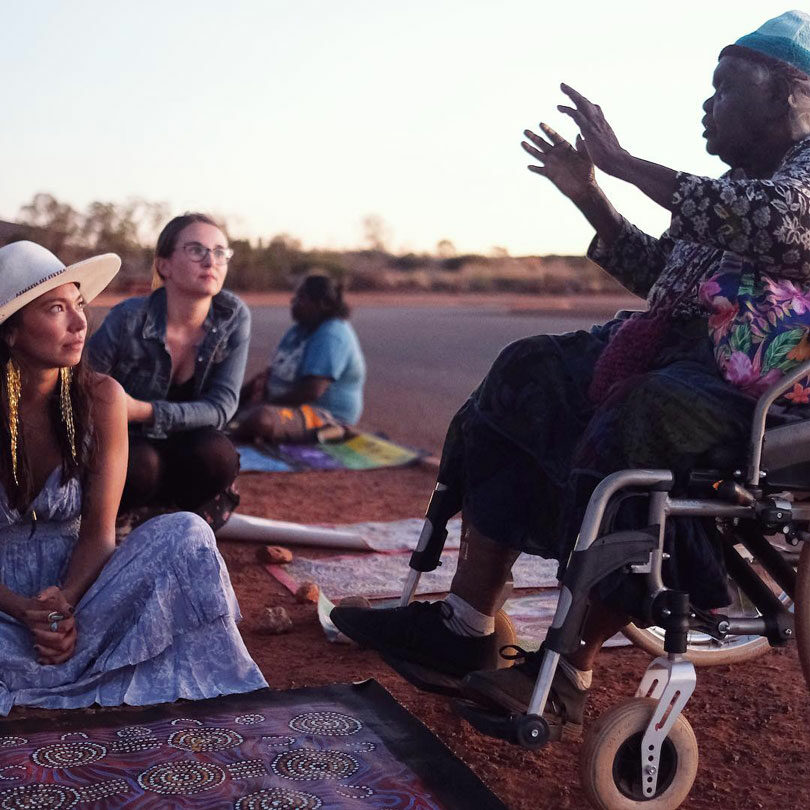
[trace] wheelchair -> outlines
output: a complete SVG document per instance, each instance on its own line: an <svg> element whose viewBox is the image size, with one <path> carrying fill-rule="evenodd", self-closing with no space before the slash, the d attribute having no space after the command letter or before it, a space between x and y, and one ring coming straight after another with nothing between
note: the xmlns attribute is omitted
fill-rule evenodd
<svg viewBox="0 0 810 810"><path fill-rule="evenodd" d="M549 729L543 715L560 656L574 652L580 644L591 591L603 579L619 570L641 578L644 594L636 617L639 623L626 628L627 638L656 656L644 674L635 696L602 715L586 732L580 767L582 787L592 805L602 810L675 809L686 799L697 773L698 745L683 711L696 686L696 665L742 661L796 640L804 678L810 685L810 500L801 500L810 490L810 419L765 429L767 416L777 399L810 373L809 361L769 388L756 402L744 468L693 470L684 496L672 497L674 478L669 470L631 469L613 473L601 481L592 494L563 578L556 610L544 644L540 668L528 708L524 714L496 715L468 706L460 710L463 717L482 732L535 751L549 742ZM691 606L688 593L665 587L662 577L666 520L680 516L712 517L718 525L734 603L730 609L710 613ZM421 573L439 566L447 520L458 507L437 482L400 601L403 606L412 601ZM630 493L646 494L648 505L648 525L637 530L611 531L606 518L615 500Z"/></svg>

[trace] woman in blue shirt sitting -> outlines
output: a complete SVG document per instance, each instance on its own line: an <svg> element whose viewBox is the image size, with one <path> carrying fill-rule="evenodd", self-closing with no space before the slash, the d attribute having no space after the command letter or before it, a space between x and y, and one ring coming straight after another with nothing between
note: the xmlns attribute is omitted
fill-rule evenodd
<svg viewBox="0 0 810 810"><path fill-rule="evenodd" d="M125 389L129 429L129 461L121 508L122 513L145 507L176 508L200 513L216 531L226 520L239 499L232 486L239 470L238 453L222 431L237 409L247 357L250 333L250 312L235 294L222 289L232 252L224 233L214 220L204 214L189 213L171 220L158 237L154 266L154 282L157 287L150 296L127 299L113 308L89 342L89 360L96 371L113 376Z"/></svg>
<svg viewBox="0 0 810 810"><path fill-rule="evenodd" d="M310 275L301 281L291 301L291 313L295 323L283 336L266 371L251 380L243 392L242 407L233 427L234 435L240 440L259 440L276 443L314 440L325 427L356 425L363 409L363 388L366 371L364 358L356 334L348 321L350 311L343 299L342 286L325 275Z"/></svg>

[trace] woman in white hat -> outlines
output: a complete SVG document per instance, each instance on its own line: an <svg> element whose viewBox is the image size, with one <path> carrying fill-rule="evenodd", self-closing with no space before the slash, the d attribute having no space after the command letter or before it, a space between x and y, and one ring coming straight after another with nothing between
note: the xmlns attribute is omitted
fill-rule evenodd
<svg viewBox="0 0 810 810"><path fill-rule="evenodd" d="M17 704L69 709L91 705L150 704L183 698L198 699L261 688L266 683L244 646L235 624L240 611L209 526L194 514L178 513L150 521L131 534L120 548L115 548L115 519L125 479L127 460L127 414L125 393L114 380L81 368L87 325L83 307L105 287L121 266L117 255L106 254L66 267L45 248L30 242L17 242L0 249L0 632L0 716Z"/></svg>

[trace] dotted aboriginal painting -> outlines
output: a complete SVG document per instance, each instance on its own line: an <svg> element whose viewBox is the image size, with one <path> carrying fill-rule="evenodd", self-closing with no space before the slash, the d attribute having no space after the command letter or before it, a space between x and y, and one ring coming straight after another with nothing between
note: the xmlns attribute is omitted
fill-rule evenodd
<svg viewBox="0 0 810 810"><path fill-rule="evenodd" d="M263 690L249 694L133 710L53 712L51 716L0 722L0 810L111 810L115 808L235 810L381 810L506 810L505 806L423 726L373 680L355 685L343 685L278 692Z"/></svg>

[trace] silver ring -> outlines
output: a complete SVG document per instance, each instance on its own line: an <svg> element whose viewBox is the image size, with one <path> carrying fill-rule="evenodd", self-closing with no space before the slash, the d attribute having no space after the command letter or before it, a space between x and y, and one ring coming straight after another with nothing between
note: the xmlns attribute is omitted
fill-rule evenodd
<svg viewBox="0 0 810 810"><path fill-rule="evenodd" d="M50 632L57 632L59 626L59 622L65 618L63 614L55 611L51 611L47 617L47 621L50 622L49 626Z"/></svg>

